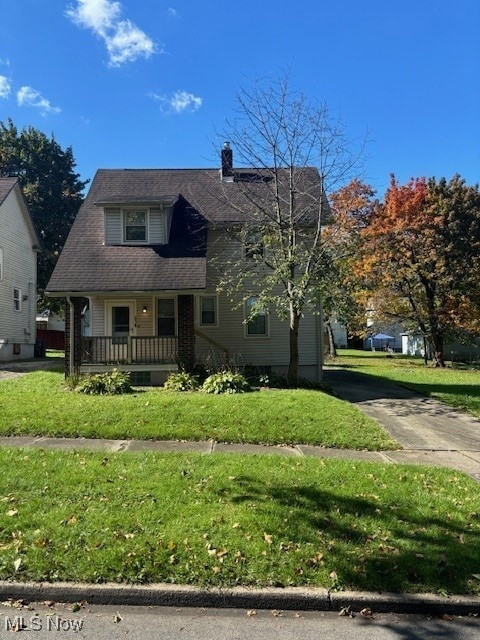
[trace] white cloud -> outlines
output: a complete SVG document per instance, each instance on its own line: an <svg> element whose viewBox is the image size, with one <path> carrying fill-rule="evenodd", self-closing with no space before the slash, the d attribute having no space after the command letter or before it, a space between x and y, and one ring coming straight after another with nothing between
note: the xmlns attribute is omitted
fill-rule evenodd
<svg viewBox="0 0 480 640"><path fill-rule="evenodd" d="M0 75L0 98L4 99L9 97L11 89L11 85L10 81L6 76Z"/></svg>
<svg viewBox="0 0 480 640"><path fill-rule="evenodd" d="M161 95L153 93L149 94L151 98L160 102L162 111L172 111L178 114L186 111L193 112L199 109L202 105L203 99L183 90L179 90L174 92L171 96Z"/></svg>
<svg viewBox="0 0 480 640"><path fill-rule="evenodd" d="M118 22L116 26L115 32L105 40L110 59L111 66L118 66L128 61L133 61L139 57L144 57L148 58L155 50L155 46L153 42L147 35L128 20Z"/></svg>
<svg viewBox="0 0 480 640"><path fill-rule="evenodd" d="M3 65L9 67L10 65L10 60L7 58L0 58L0 65Z"/></svg>
<svg viewBox="0 0 480 640"><path fill-rule="evenodd" d="M65 13L74 22L80 26L91 29L100 35L104 36L108 30L119 16L121 11L119 2L113 2L109 0L77 0L77 8L69 7Z"/></svg>
<svg viewBox="0 0 480 640"><path fill-rule="evenodd" d="M122 8L120 2L109 0L76 0L76 7L69 7L65 14L77 25L91 30L98 36L102 38L109 54L109 65L118 66L126 62L133 61L141 57L148 58L154 53L157 47L151 38L131 21L121 19Z"/></svg>
<svg viewBox="0 0 480 640"><path fill-rule="evenodd" d="M185 91L178 91L173 94L170 103L175 112L179 113L187 110L196 111L202 104L202 97L197 97L192 94Z"/></svg>
<svg viewBox="0 0 480 640"><path fill-rule="evenodd" d="M168 7L167 11L170 16L175 17L179 17L179 13L172 7Z"/></svg>
<svg viewBox="0 0 480 640"><path fill-rule="evenodd" d="M22 86L17 93L17 101L20 106L34 107L40 109L43 116L50 113L58 113L62 110L60 108L51 106L50 101L45 98L36 90L29 86Z"/></svg>

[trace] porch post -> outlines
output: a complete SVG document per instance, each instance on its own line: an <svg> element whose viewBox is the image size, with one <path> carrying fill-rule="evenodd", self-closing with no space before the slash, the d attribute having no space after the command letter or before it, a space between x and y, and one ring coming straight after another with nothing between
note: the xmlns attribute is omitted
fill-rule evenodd
<svg viewBox="0 0 480 640"><path fill-rule="evenodd" d="M82 299L77 297L67 299L65 318L65 376L77 374L80 372L81 356L82 352L81 337L81 321ZM70 363L73 362L73 369ZM71 360L71 353L73 357Z"/></svg>
<svg viewBox="0 0 480 640"><path fill-rule="evenodd" d="M194 325L194 300L193 295L178 295L178 359L180 367L189 372L193 370L195 363L195 348Z"/></svg>

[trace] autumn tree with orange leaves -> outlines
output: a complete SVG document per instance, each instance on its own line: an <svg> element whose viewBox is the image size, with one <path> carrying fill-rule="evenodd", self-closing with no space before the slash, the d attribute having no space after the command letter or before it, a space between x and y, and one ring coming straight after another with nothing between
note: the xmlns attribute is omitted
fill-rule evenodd
<svg viewBox="0 0 480 640"><path fill-rule="evenodd" d="M405 185L400 185L392 174L390 185L386 193L384 204L373 207L360 230L361 246L355 266L355 274L369 291L373 301L374 311L377 316L402 322L411 329L420 330L430 347L438 365L444 366L444 341L460 331L478 331L480 327L480 199L478 185L469 186L457 174L450 181L420 178L412 179Z"/></svg>
<svg viewBox="0 0 480 640"><path fill-rule="evenodd" d="M354 268L362 245L362 232L376 204L375 193L371 186L356 178L330 195L331 213L330 223L325 227L324 234L325 243L328 247L330 260L329 264L328 277L323 280L320 286L322 297L325 330L328 340L328 352L331 357L336 357L336 346L334 340L332 324L335 319L345 325L349 336L361 334L364 328L365 318L365 291L360 280L356 277Z"/></svg>

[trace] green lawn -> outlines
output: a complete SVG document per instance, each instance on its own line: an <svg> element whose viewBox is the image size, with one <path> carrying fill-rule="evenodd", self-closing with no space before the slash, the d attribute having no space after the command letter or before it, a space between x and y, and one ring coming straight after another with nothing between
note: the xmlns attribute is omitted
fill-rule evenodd
<svg viewBox="0 0 480 640"><path fill-rule="evenodd" d="M333 447L375 450L399 448L397 444L376 423L347 402L315 390L269 390L237 395L210 395L199 393L178 393L152 388L121 396L88 396L66 390L61 372L32 372L17 379L0 381L0 435L18 435L22 434L123 439L184 439L277 444L308 443Z"/></svg>
<svg viewBox="0 0 480 640"><path fill-rule="evenodd" d="M466 411L480 418L480 370L464 368L464 369L448 367L444 369L425 365L422 359L406 357L396 354L390 357L383 353L367 351L338 350L338 358L327 363L331 365L345 367L361 373L392 381L401 385L437 399L449 405Z"/></svg>
<svg viewBox="0 0 480 640"><path fill-rule="evenodd" d="M229 586L240 585L263 586L315 585L333 589L347 589L480 594L480 486L471 479L452 470L304 458L295 459L272 456L128 453L106 455L90 452L62 452L1 448L0 467L9 471L0 475L0 580L116 582L139 583L164 582L182 584Z"/></svg>

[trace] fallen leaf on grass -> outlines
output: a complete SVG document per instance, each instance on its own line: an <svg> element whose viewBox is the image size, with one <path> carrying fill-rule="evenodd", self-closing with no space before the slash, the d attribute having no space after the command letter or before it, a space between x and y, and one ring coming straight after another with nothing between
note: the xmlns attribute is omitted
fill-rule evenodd
<svg viewBox="0 0 480 640"><path fill-rule="evenodd" d="M267 534L265 531L263 536L264 538L264 540L267 544L271 545L273 541L272 536L273 535Z"/></svg>

